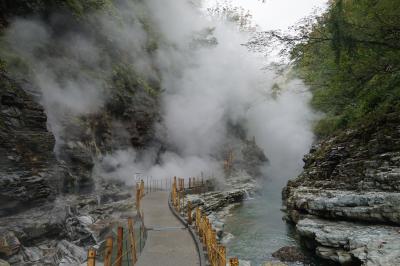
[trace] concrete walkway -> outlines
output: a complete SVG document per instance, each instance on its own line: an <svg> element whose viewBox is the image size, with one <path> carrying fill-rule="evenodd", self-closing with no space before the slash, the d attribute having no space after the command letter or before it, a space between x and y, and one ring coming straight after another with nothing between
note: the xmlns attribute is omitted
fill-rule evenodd
<svg viewBox="0 0 400 266"><path fill-rule="evenodd" d="M144 214L145 227L149 229L147 241L143 250L138 259L137 266L195 266L200 264L195 243L192 238L189 232L172 213L168 206L168 192L152 192L144 197L141 203Z"/></svg>

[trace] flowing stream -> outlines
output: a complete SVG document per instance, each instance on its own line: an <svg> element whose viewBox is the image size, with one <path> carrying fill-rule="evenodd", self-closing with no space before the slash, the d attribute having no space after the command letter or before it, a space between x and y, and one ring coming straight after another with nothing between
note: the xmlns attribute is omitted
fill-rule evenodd
<svg viewBox="0 0 400 266"><path fill-rule="evenodd" d="M318 259L315 255L304 247L298 239L295 233L295 227L285 222L282 218L284 214L281 209L282 205L281 196L281 191L286 182L272 180L268 180L263 184L263 189L258 195L251 199L245 201L235 207L231 210L231 214L226 220L225 227L225 231L234 235L227 243L228 255L230 257L238 256L240 260L249 261L251 266L259 266L266 262L275 261L280 261L271 254L284 246L296 246L301 250L305 257L304 262L284 262L290 266L300 265L321 266L334 265L336 264Z"/></svg>
<svg viewBox="0 0 400 266"><path fill-rule="evenodd" d="M296 239L295 228L285 222L282 218L284 213L281 210L281 191L283 186L282 182L277 182L265 181L264 188L260 194L252 199L245 201L233 209L230 216L226 219L225 230L235 236L227 243L228 253L229 256L237 256L242 260L249 261L252 266L262 265L267 261L277 261L277 259L272 257L272 253L285 246L297 246L302 250L305 256L305 262L286 263L290 266L299 265L309 265L318 266L327 265L326 262L319 261L316 257L301 246L299 241Z"/></svg>
<svg viewBox="0 0 400 266"><path fill-rule="evenodd" d="M275 251L284 246L290 246L297 245L294 236L293 229L282 220L280 193L281 189L276 183L271 182L270 184L266 183L265 188L259 195L252 199L245 201L241 204L232 210L232 215L228 217L226 221L225 230L233 234L235 237L228 242L228 251L230 256L238 256L241 260L251 261L252 265L259 265L266 261L274 260L271 255Z"/></svg>

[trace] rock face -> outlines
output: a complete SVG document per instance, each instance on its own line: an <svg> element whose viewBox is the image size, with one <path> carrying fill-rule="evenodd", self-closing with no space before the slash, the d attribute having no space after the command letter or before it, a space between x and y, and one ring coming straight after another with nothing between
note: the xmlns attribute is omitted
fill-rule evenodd
<svg viewBox="0 0 400 266"><path fill-rule="evenodd" d="M380 239L384 242L391 238L397 237L400 221L400 114L392 113L359 128L353 130L349 130L315 145L304 159L305 163L304 170L300 176L288 182L287 186L283 191L284 203L287 209L287 218L296 223L299 234L315 241L317 254L322 257L334 260L341 263L347 263L353 260L357 261L364 265L399 265L400 255L387 245L383 245L379 250L375 240ZM360 238L369 238L372 244L362 244ZM347 223L329 223L330 219L348 221ZM370 258L375 253L386 254L379 258ZM363 249L364 255L359 255L359 248ZM373 230L381 233L376 235ZM368 227L362 223L369 223Z"/></svg>
<svg viewBox="0 0 400 266"><path fill-rule="evenodd" d="M368 266L377 265L400 265L400 251L398 248L400 245L400 235L399 228L389 226L367 225L356 224L348 222L329 221L317 219L302 219L297 225L297 229L301 235L310 240L310 245L316 244L316 253L323 258L333 260L342 264L349 263L356 261Z"/></svg>
<svg viewBox="0 0 400 266"><path fill-rule="evenodd" d="M55 141L53 135L46 129L46 116L42 107L35 102L32 95L28 95L21 86L11 79L4 73L0 72L0 188L0 216L7 214L32 205L41 202L54 198L57 188L57 177L54 170L56 162L53 151Z"/></svg>
<svg viewBox="0 0 400 266"><path fill-rule="evenodd" d="M86 259L87 247L101 243L105 235L109 234L115 224L135 212L133 205L134 200L131 194L122 191L120 186L107 184L107 193L92 194L78 196L72 195L57 198L54 202L50 202L13 215L0 218L0 258L5 260L12 265L81 265ZM113 198L106 194L111 193Z"/></svg>

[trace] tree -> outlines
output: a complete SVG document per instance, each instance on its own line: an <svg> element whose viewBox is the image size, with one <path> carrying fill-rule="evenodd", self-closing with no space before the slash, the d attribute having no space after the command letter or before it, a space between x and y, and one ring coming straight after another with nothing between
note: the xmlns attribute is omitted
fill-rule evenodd
<svg viewBox="0 0 400 266"><path fill-rule="evenodd" d="M377 115L399 110L400 94L400 5L393 0L335 0L330 2L329 8L321 15L308 17L295 27L293 34L284 34L280 32L265 32L271 43L277 42L286 44L282 52L289 54L297 72L311 88L313 93L312 106L326 113L326 117L319 122L316 127L318 134L322 136L330 134L336 130L345 128L360 123L371 115Z"/></svg>

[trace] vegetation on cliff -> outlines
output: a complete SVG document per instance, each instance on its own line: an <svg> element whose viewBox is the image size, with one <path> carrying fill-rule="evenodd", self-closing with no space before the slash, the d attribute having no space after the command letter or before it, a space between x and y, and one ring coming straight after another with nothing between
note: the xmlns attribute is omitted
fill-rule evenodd
<svg viewBox="0 0 400 266"><path fill-rule="evenodd" d="M400 110L400 6L397 1L387 0L333 0L324 14L320 16L305 19L297 28L297 35L271 34L276 38L289 44L291 57L300 76L311 87L313 94L312 105L318 110L322 111L327 115L316 124L316 133L320 136L328 136L338 130L352 127L372 118L376 118L387 113Z"/></svg>

